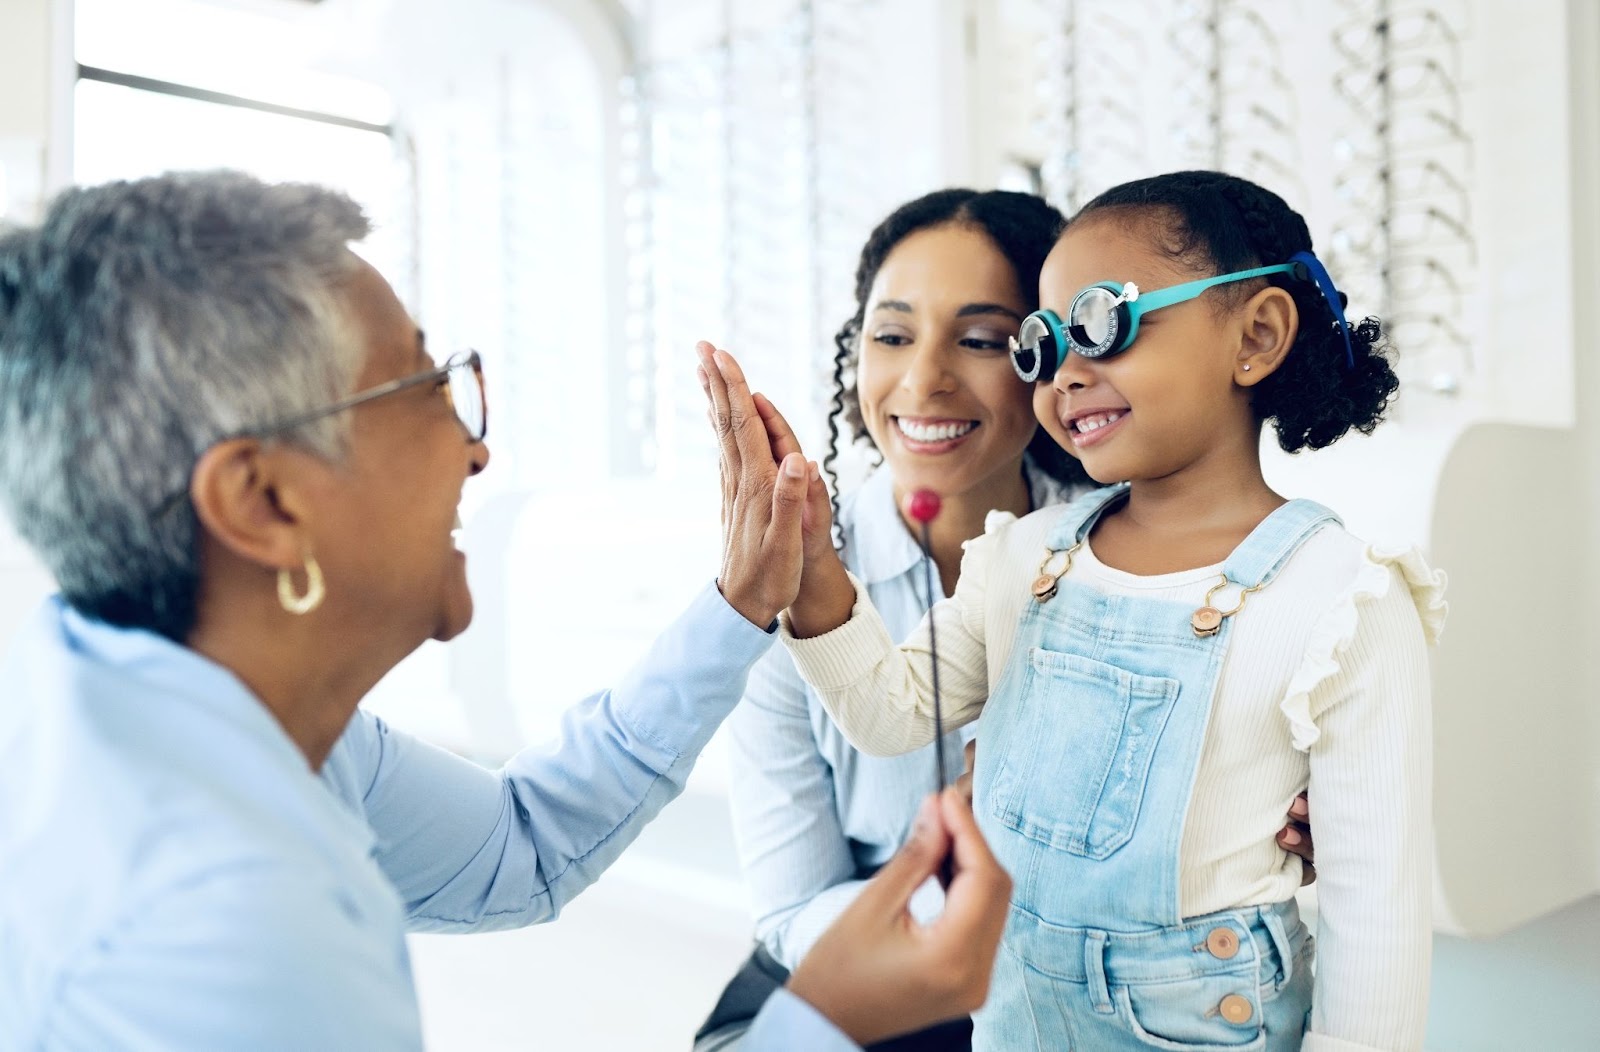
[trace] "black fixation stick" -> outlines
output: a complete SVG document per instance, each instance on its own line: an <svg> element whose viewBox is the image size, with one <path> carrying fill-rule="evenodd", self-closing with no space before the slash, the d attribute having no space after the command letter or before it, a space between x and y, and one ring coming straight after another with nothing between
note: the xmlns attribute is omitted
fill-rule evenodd
<svg viewBox="0 0 1600 1052"><path fill-rule="evenodd" d="M937 600L934 590L933 565L931 550L930 523L938 515L942 503L939 495L928 489L920 489L912 494L907 506L909 517L920 524L920 545L922 550L927 608L930 614ZM935 623L931 615L928 620L935 733L936 789L941 795L946 786L947 772L939 674L939 663ZM953 878L953 859L947 855L940 865L939 876L942 885L948 888Z"/></svg>
<svg viewBox="0 0 1600 1052"><path fill-rule="evenodd" d="M927 489L921 489L912 494L908 506L909 516L920 524L920 541L922 549L927 607L930 614L936 602L933 580L933 561L931 557L930 523L940 511L941 500L937 494ZM935 621L929 617L929 638L932 668L932 684L936 753L936 789L941 793L946 786L947 768L945 763L938 653Z"/></svg>

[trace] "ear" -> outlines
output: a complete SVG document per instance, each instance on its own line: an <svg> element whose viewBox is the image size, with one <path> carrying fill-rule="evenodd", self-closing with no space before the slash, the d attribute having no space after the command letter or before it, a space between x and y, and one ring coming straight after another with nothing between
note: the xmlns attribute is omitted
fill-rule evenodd
<svg viewBox="0 0 1600 1052"><path fill-rule="evenodd" d="M1292 296L1282 288L1269 286L1250 298L1241 310L1242 328L1237 359L1234 365L1234 382L1242 387L1252 387L1277 370L1289 354L1298 333L1298 308Z"/></svg>
<svg viewBox="0 0 1600 1052"><path fill-rule="evenodd" d="M306 513L310 510L301 488L294 484L294 467L305 457L280 446L267 448L258 438L238 438L216 444L202 454L191 476L190 497L201 526L212 539L241 560L269 569L296 569L303 565L311 549Z"/></svg>

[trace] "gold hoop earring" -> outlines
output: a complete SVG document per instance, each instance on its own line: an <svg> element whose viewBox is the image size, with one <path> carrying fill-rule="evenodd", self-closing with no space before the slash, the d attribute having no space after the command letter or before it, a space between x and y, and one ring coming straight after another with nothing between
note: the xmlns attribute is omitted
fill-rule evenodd
<svg viewBox="0 0 1600 1052"><path fill-rule="evenodd" d="M307 577L307 588L304 595L295 595L291 569L279 569L277 581L278 600L285 612L295 615L303 615L318 609L326 595L324 577L315 557L307 556L304 569Z"/></svg>

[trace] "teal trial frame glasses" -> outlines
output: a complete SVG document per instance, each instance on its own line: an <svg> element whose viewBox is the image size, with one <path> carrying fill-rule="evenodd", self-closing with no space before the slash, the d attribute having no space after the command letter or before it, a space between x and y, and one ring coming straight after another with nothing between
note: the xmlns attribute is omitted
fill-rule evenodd
<svg viewBox="0 0 1600 1052"><path fill-rule="evenodd" d="M1128 350L1137 336L1140 318L1150 312L1192 300L1218 285L1284 273L1314 284L1343 336L1347 365L1354 367L1354 354L1343 299L1320 261L1311 252L1298 252L1287 263L1260 267L1214 276L1144 293L1134 283L1102 282L1084 288L1074 296L1065 320L1048 308L1030 313L1009 345L1012 363L1018 376L1027 383L1050 381L1069 351L1090 359L1106 358Z"/></svg>

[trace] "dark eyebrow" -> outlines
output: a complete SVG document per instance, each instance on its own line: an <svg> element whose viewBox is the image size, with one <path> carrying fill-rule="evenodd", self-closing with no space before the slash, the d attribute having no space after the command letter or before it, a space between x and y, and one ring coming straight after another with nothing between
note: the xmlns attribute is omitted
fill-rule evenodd
<svg viewBox="0 0 1600 1052"><path fill-rule="evenodd" d="M1017 312L1001 304L989 303L974 303L962 306L956 313L957 318L991 314L1001 314L1014 320L1020 324L1023 319Z"/></svg>
<svg viewBox="0 0 1600 1052"><path fill-rule="evenodd" d="M965 305L958 309L955 316L960 318L993 314L1001 314L1021 324L1022 316L1015 311L1003 305L994 303L974 303ZM913 308L908 302L899 300L883 300L874 305L874 310L888 310L905 313L913 313Z"/></svg>

